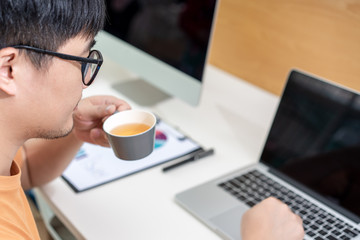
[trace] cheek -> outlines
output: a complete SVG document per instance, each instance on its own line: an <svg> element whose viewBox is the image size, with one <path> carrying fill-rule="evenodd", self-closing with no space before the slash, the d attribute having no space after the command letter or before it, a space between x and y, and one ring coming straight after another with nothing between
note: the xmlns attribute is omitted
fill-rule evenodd
<svg viewBox="0 0 360 240"><path fill-rule="evenodd" d="M66 61L55 61L45 71L37 72L39 71L28 72L28 75L23 77L23 85L20 89L19 97L23 98L24 103L22 107L24 112L28 113L32 116L29 116L34 122L42 119L48 123L54 124L57 126L69 121L73 111L82 95L83 86L82 82L81 71L76 65ZM44 114L48 117L44 119ZM43 125L47 125L44 122Z"/></svg>
<svg viewBox="0 0 360 240"><path fill-rule="evenodd" d="M58 87L56 88L63 89L69 94L66 95L69 95L75 93L81 92L83 88L82 79L81 69L79 63L75 62L62 61L62 62L58 67L52 76L56 76L56 84L54 84Z"/></svg>
<svg viewBox="0 0 360 240"><path fill-rule="evenodd" d="M83 86L81 72L80 68L76 65L68 62L64 61L56 67L58 68L50 70L48 75L51 80L51 89L49 92L49 97L51 104L59 110L65 115L72 114L72 112L77 103L80 99L82 95Z"/></svg>

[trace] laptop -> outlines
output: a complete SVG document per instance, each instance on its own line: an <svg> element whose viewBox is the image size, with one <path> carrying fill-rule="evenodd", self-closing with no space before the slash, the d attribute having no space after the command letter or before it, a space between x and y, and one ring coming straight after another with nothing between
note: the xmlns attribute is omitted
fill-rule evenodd
<svg viewBox="0 0 360 240"><path fill-rule="evenodd" d="M289 205L292 210L302 217L306 235L304 239L360 239L360 94L356 92L299 70L291 70L259 160L256 164L235 171L226 175L179 193L175 197L176 202L218 234L225 239L241 239L240 232L240 224L243 213L251 207L270 196L274 196Z"/></svg>

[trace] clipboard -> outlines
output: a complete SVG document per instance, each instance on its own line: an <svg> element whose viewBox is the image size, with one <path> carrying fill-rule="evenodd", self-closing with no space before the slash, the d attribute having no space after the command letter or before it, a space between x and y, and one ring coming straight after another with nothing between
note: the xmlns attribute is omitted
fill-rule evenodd
<svg viewBox="0 0 360 240"><path fill-rule="evenodd" d="M121 160L115 156L111 148L102 147L88 143L84 143L75 157L63 173L62 177L76 193L85 191L139 172L184 156L204 149L199 144L183 134L178 130L163 121L158 120L156 127L156 131L154 151L148 156L140 160L130 161Z"/></svg>

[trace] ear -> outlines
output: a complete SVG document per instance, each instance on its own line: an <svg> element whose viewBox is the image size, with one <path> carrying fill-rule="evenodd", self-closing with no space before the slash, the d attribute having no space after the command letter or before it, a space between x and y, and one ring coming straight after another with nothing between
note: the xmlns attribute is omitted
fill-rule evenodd
<svg viewBox="0 0 360 240"><path fill-rule="evenodd" d="M14 48L9 47L7 48L0 49L0 91L2 91L7 94L12 96L16 94L16 84L15 79L13 73L13 66L18 58L19 54L18 50Z"/></svg>

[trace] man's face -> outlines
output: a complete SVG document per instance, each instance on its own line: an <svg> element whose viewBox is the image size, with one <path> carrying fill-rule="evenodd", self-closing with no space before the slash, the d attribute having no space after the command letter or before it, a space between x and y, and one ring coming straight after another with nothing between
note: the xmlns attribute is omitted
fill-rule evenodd
<svg viewBox="0 0 360 240"><path fill-rule="evenodd" d="M72 114L81 98L84 87L82 82L81 63L76 61L65 60L54 57L46 66L38 70L29 62L28 66L28 76L23 76L25 80L21 89L25 92L20 96L26 96L24 111L32 116L27 116L30 123L35 123L31 128L35 131L31 131L31 137L44 138L55 138L67 135L71 130L73 126ZM92 40L77 37L67 41L57 52L83 57L87 57L89 53L89 47Z"/></svg>

